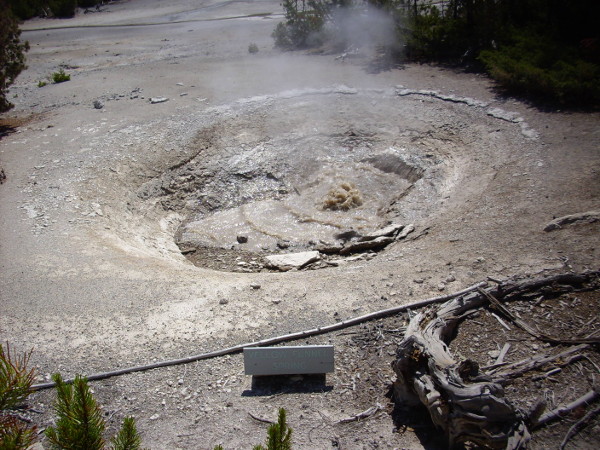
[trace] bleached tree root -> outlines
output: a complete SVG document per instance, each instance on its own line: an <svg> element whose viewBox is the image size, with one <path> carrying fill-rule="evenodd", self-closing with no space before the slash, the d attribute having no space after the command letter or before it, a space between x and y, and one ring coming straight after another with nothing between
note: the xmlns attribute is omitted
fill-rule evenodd
<svg viewBox="0 0 600 450"><path fill-rule="evenodd" d="M449 446L463 442L469 442L489 448L499 448L514 449L523 448L530 439L527 423L527 414L515 408L505 397L502 385L479 372L478 363L472 360L456 361L450 352L447 345L458 323L472 310L488 303L490 295L497 299L505 300L551 286L554 291L571 290L573 285L580 285L598 277L598 272L590 272L579 275L569 274L519 283L515 282L499 283L497 287L483 292L473 292L449 301L435 309L420 312L411 319L392 365L397 377L394 386L394 401L408 406L422 404L428 411L433 423L446 434Z"/></svg>

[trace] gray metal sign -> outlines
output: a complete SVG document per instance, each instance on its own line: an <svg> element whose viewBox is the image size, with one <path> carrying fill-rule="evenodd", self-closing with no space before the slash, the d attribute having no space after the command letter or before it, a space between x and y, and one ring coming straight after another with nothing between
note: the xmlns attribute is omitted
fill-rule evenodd
<svg viewBox="0 0 600 450"><path fill-rule="evenodd" d="M246 375L275 375L308 374L322 374L334 371L334 350L333 346L325 345L317 346L298 346L276 347L252 347L244 348L244 363Z"/></svg>

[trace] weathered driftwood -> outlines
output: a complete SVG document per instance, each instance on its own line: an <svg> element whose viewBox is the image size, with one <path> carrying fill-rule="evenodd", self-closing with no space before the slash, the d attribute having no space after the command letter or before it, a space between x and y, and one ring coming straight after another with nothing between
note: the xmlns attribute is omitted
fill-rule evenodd
<svg viewBox="0 0 600 450"><path fill-rule="evenodd" d="M480 376L477 363L469 360L457 362L450 353L446 344L460 319L466 311L480 306L488 300L480 293L474 293L443 304L436 312L418 313L411 321L397 352L397 358L392 365L397 377L394 387L394 397L397 402L416 404L421 403L427 408L434 424L443 430L447 436L449 446L462 442L471 442L491 448L522 448L530 438L522 413L514 408L505 398L502 386Z"/></svg>
<svg viewBox="0 0 600 450"><path fill-rule="evenodd" d="M488 303L490 298L508 300L550 288L554 293L568 291L598 278L598 272L589 272L582 274L566 274L520 282L511 281L499 282L497 287L483 292L474 292L454 299L440 306L437 310L419 313L411 319L392 365L397 377L394 387L394 400L408 406L421 404L426 407L434 424L445 432L450 446L462 442L470 442L490 448L522 448L530 438L526 423L528 414L518 410L505 399L502 385L494 380L504 380L517 372L522 373L543 363L540 359L525 362L509 369L503 364L503 372L492 379L480 374L478 364L471 360L456 361L447 346L457 324L471 310ZM583 350L587 345L578 346L577 351Z"/></svg>

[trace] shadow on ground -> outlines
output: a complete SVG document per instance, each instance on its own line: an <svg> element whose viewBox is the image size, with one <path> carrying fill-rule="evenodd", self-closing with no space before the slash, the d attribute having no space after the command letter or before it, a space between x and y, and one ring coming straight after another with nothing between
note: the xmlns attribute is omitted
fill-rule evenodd
<svg viewBox="0 0 600 450"><path fill-rule="evenodd" d="M319 393L331 391L334 386L326 386L326 374L317 374L315 375L299 375L289 376L285 375L271 376L252 376L252 382L251 389L243 392L242 396L248 397L259 396L267 396L284 393Z"/></svg>

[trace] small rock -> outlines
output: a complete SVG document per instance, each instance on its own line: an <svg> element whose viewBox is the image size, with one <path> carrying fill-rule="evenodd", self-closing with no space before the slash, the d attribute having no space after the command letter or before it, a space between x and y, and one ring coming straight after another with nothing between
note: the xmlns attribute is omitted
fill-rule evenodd
<svg viewBox="0 0 600 450"><path fill-rule="evenodd" d="M288 241L280 240L278 241L277 242L277 247L281 249L285 249L289 248L290 244Z"/></svg>
<svg viewBox="0 0 600 450"><path fill-rule="evenodd" d="M497 359L500 354L500 351L496 350L492 350L487 352L490 357L491 358L495 359L496 357Z"/></svg>
<svg viewBox="0 0 600 450"><path fill-rule="evenodd" d="M446 285L443 283L439 283L437 287L439 291L442 291L446 289Z"/></svg>
<svg viewBox="0 0 600 450"><path fill-rule="evenodd" d="M250 286L252 289L257 290L261 288L261 285L257 283L251 283Z"/></svg>
<svg viewBox="0 0 600 450"><path fill-rule="evenodd" d="M450 283L456 281L456 280L455 276L451 274L451 275L448 276L445 281L448 283Z"/></svg>
<svg viewBox="0 0 600 450"><path fill-rule="evenodd" d="M162 97L152 97L149 99L151 104L156 104L165 102L169 100L168 98Z"/></svg>
<svg viewBox="0 0 600 450"><path fill-rule="evenodd" d="M228 304L228 300L223 298L224 299L220 299L219 302L219 304L222 305Z"/></svg>
<svg viewBox="0 0 600 450"><path fill-rule="evenodd" d="M160 414L154 414L148 419L152 421L153 421L158 419L160 416Z"/></svg>
<svg viewBox="0 0 600 450"><path fill-rule="evenodd" d="M178 382L179 385L183 385L184 384L184 380L183 379L179 379Z"/></svg>
<svg viewBox="0 0 600 450"><path fill-rule="evenodd" d="M425 280L420 278L418 279L414 279L413 282L417 284L423 284Z"/></svg>
<svg viewBox="0 0 600 450"><path fill-rule="evenodd" d="M94 108L96 109L100 109L104 108L104 104L103 102L99 100L95 100L93 103Z"/></svg>
<svg viewBox="0 0 600 450"><path fill-rule="evenodd" d="M275 299L271 300L273 304L274 304L278 305L277 304L281 303L281 299Z"/></svg>
<svg viewBox="0 0 600 450"><path fill-rule="evenodd" d="M248 237L245 235L237 235L236 238L237 242L241 244L247 243L248 241Z"/></svg>

